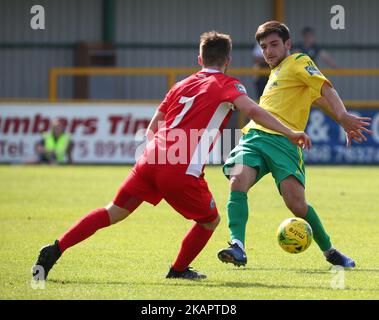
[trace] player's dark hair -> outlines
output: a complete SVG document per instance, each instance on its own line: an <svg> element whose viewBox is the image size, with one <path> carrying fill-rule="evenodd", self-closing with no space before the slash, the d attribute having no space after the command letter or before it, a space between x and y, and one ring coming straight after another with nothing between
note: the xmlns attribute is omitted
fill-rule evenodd
<svg viewBox="0 0 379 320"><path fill-rule="evenodd" d="M288 27L283 23L278 22L273 20L274 21L269 21L259 26L256 32L255 37L255 38L258 43L269 35L275 33L282 39L283 43L287 41L290 37L290 32Z"/></svg>
<svg viewBox="0 0 379 320"><path fill-rule="evenodd" d="M206 32L200 35L200 52L203 62L204 66L218 66L220 67L224 65L229 57L232 47L232 41L230 36L226 34L219 33L215 31Z"/></svg>

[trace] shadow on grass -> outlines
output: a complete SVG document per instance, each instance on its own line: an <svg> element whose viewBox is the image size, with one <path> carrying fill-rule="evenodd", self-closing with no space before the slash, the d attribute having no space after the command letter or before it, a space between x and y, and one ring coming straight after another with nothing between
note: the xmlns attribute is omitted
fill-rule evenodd
<svg viewBox="0 0 379 320"><path fill-rule="evenodd" d="M259 267L255 267L257 268L252 268L254 272L255 271L266 271L285 272L303 273L310 274L325 274L330 273L330 269L304 269L284 268L275 268Z"/></svg>
<svg viewBox="0 0 379 320"><path fill-rule="evenodd" d="M208 280L187 280L177 279L163 280L159 282L150 282L142 281L138 282L128 281L110 281L104 280L104 281L88 279L67 280L50 279L48 282L59 284L92 285L122 285L127 287L127 290L134 290L139 286L160 286L165 287L169 286L178 287L191 287L214 288L222 288L224 287L237 289L240 288L249 288L254 289L258 288L271 289L287 289L328 290L337 292L352 291L379 292L379 289L351 288L347 287L342 290L336 290L329 286L317 286L303 285L277 284L257 282L248 282L226 281L224 282Z"/></svg>
<svg viewBox="0 0 379 320"><path fill-rule="evenodd" d="M72 280L68 279L63 280L55 279L49 279L48 278L47 283L52 283L66 285L66 284L70 285L75 284L80 285L78 284L91 285L134 285L137 284L132 282L126 281L110 281L104 280L104 281L89 279L82 279Z"/></svg>
<svg viewBox="0 0 379 320"><path fill-rule="evenodd" d="M220 282L198 281L194 281L190 283L177 283L164 283L166 284L158 283L151 283L150 285L178 286L187 286L215 287L219 288L223 287L236 288L249 288L254 289L258 288L271 289L298 289L305 290L303 289L312 290L324 290L337 291L362 291L379 292L379 290L377 289L350 288L348 287L342 290L336 290L329 286L317 286L303 285L277 284L257 282L238 282L234 281Z"/></svg>
<svg viewBox="0 0 379 320"><path fill-rule="evenodd" d="M379 273L379 269L363 269L356 268L352 269L346 269L346 271L351 272L370 272Z"/></svg>
<svg viewBox="0 0 379 320"><path fill-rule="evenodd" d="M331 266L324 269L303 269L283 268L266 268L264 267L248 268L254 271L277 271L277 272L281 271L298 273L309 274L330 274L332 269L332 266ZM346 267L345 272L370 272L379 273L379 269L372 269L358 268L350 269L352 268L347 268Z"/></svg>

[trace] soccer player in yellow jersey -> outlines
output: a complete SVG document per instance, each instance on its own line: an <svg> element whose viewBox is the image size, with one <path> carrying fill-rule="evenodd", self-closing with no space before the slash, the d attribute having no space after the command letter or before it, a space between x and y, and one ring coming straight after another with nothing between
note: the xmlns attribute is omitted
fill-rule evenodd
<svg viewBox="0 0 379 320"><path fill-rule="evenodd" d="M305 198L305 175L302 151L300 147L293 144L284 136L251 121L248 125L242 129L244 134L239 143L231 152L224 166L224 173L230 180L230 197L227 205L229 226L231 238L230 247L218 251L218 256L221 261L240 266L246 264L247 258L244 250L245 232L248 214L247 191L265 175L270 172L274 178L278 189L288 209L296 216L305 219L312 227L315 241L331 264L351 268L355 266L354 260L339 252L333 247L329 236L325 230L318 215L312 206L308 204ZM284 24L276 21L269 21L260 26L257 31L255 37L262 49L264 57L271 69L271 74L259 102L260 106L267 110L278 119L292 129L299 131L305 130L312 103L318 104L323 110L340 124L346 132L347 144L350 145L352 140L359 142L367 140L363 133L373 133L365 127L370 124L370 118L357 117L348 113L331 83L317 68L313 61L306 54L298 53L290 55L291 41L288 27Z"/></svg>

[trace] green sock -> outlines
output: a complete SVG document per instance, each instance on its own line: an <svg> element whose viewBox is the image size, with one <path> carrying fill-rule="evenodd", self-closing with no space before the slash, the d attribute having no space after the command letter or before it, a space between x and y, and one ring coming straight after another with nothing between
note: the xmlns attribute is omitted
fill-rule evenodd
<svg viewBox="0 0 379 320"><path fill-rule="evenodd" d="M233 191L230 194L229 200L227 204L228 218L230 234L232 240L236 239L240 240L244 245L245 241L245 231L248 218L248 211L247 192Z"/></svg>
<svg viewBox="0 0 379 320"><path fill-rule="evenodd" d="M313 236L315 241L323 252L327 251L327 250L331 249L332 246L329 235L326 232L322 224L320 219L315 211L312 206L308 205L308 210L305 219L310 225L312 229L313 233Z"/></svg>

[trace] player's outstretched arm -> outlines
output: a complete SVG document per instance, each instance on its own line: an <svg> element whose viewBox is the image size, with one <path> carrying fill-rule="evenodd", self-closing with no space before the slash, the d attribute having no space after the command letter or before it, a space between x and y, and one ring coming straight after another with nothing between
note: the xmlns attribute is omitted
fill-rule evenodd
<svg viewBox="0 0 379 320"><path fill-rule="evenodd" d="M345 107L337 92L326 83L322 87L321 92L322 96L313 103L318 106L329 116L333 119L339 124L343 127L346 133L347 141L347 145L350 146L352 139L359 143L367 140L362 131L372 135L372 131L364 127L371 125L370 124L371 118L365 117L359 117L351 114L347 112Z"/></svg>
<svg viewBox="0 0 379 320"><path fill-rule="evenodd" d="M311 141L308 135L303 132L296 132L287 127L274 117L267 111L254 102L252 99L245 95L238 97L233 103L236 107L238 109L244 113L247 117L253 120L257 123L267 128L287 136L292 143L297 144L304 148L309 149L311 146Z"/></svg>
<svg viewBox="0 0 379 320"><path fill-rule="evenodd" d="M339 124L344 128L346 132L360 130L367 133L372 134L372 131L371 131L365 127L370 125L371 118L367 117L359 117L348 113L344 105L337 92L334 88L330 87L328 83L324 83L321 89L322 98L323 97L326 99L327 103L330 107L331 110L335 116Z"/></svg>
<svg viewBox="0 0 379 320"><path fill-rule="evenodd" d="M319 54L322 59L328 66L332 68L339 69L340 67L334 60L328 52L324 50L320 50Z"/></svg>
<svg viewBox="0 0 379 320"><path fill-rule="evenodd" d="M339 121L333 111L327 100L323 97L320 97L320 98L314 101L313 104L320 108L320 109L337 123L340 125ZM360 130L356 130L358 131L354 131L346 132L346 144L348 147L352 145L351 144L353 140L359 143L363 143L362 142L367 140L367 139Z"/></svg>

